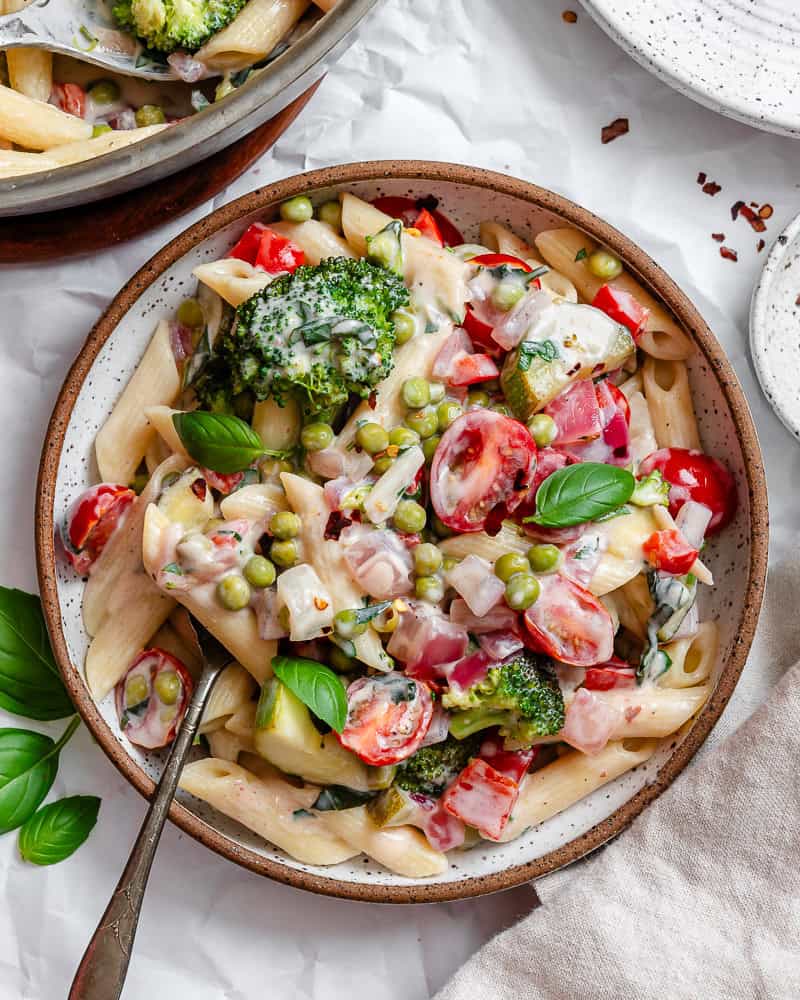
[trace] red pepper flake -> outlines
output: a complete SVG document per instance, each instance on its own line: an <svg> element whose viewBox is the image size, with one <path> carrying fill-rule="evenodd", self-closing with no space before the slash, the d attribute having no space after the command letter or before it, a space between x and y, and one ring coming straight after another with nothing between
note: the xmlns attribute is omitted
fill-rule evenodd
<svg viewBox="0 0 800 1000"><path fill-rule="evenodd" d="M377 393L374 389L370 394L368 398L368 404L370 408L374 410L377 404Z"/></svg>
<svg viewBox="0 0 800 1000"><path fill-rule="evenodd" d="M324 538L327 540L338 540L342 530L352 524L352 519L339 510L335 510L329 515L324 532Z"/></svg>
<svg viewBox="0 0 800 1000"><path fill-rule="evenodd" d="M192 492L201 502L205 502L207 491L207 485L206 480L202 478L198 478L191 484L190 488Z"/></svg>
<svg viewBox="0 0 800 1000"><path fill-rule="evenodd" d="M576 23L578 18L577 13L571 10L565 10L562 14L562 19L567 23L572 24Z"/></svg>
<svg viewBox="0 0 800 1000"><path fill-rule="evenodd" d="M734 221L740 215L748 221L754 231L758 232L762 232L766 230L766 224L761 218L757 216L751 208L742 201L736 201L731 208L731 216Z"/></svg>
<svg viewBox="0 0 800 1000"><path fill-rule="evenodd" d="M724 259L734 261L734 262L738 261L738 255L736 251L730 248L721 245L720 250L720 254Z"/></svg>
<svg viewBox="0 0 800 1000"><path fill-rule="evenodd" d="M314 604L316 609L320 611L325 610L330 603L317 595L315 595L313 599Z"/></svg>
<svg viewBox="0 0 800 1000"><path fill-rule="evenodd" d="M755 209L757 209L759 206L757 202L752 202L751 200L750 205L751 207Z"/></svg>
<svg viewBox="0 0 800 1000"><path fill-rule="evenodd" d="M714 181L710 181L702 185L702 191L710 196L714 196L722 190L721 186Z"/></svg>
<svg viewBox="0 0 800 1000"><path fill-rule="evenodd" d="M702 185L706 183L707 177L707 173L700 171L697 176L697 184Z"/></svg>
<svg viewBox="0 0 800 1000"><path fill-rule="evenodd" d="M760 252L759 253L764 249L765 245L765 241L762 239L760 239L757 244L757 252Z"/></svg>
<svg viewBox="0 0 800 1000"><path fill-rule="evenodd" d="M632 722L635 717L643 710L641 705L636 706L630 706L625 709L624 714L625 719L628 723Z"/></svg>
<svg viewBox="0 0 800 1000"><path fill-rule="evenodd" d="M795 305L800 306L800 293L795 300Z"/></svg>
<svg viewBox="0 0 800 1000"><path fill-rule="evenodd" d="M769 204L765 202L758 210L758 214L761 219L769 219L773 214L773 207Z"/></svg>
<svg viewBox="0 0 800 1000"><path fill-rule="evenodd" d="M723 233L712 233L711 235L713 240L719 243L723 242L725 237Z"/></svg>
<svg viewBox="0 0 800 1000"><path fill-rule="evenodd" d="M601 140L602 144L606 144L629 132L629 120L626 118L617 118L608 125L603 127L601 131Z"/></svg>

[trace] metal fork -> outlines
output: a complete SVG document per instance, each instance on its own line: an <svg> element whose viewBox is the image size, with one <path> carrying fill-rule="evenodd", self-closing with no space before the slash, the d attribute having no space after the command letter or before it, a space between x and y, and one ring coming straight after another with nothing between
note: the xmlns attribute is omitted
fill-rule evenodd
<svg viewBox="0 0 800 1000"><path fill-rule="evenodd" d="M202 675L197 683L184 719L178 731L151 804L117 886L79 965L69 993L69 1000L118 1000L125 982L144 894L154 857L184 764L191 748L207 699L221 671L231 660L231 654L206 632L201 643L187 614L185 624L186 637L197 645L203 664Z"/></svg>

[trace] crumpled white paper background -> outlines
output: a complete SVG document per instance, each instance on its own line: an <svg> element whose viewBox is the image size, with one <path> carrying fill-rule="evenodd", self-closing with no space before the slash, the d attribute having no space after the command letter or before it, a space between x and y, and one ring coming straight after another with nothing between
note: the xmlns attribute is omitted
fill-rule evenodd
<svg viewBox="0 0 800 1000"><path fill-rule="evenodd" d="M749 296L766 253L756 254L757 237L743 219L731 222L729 206L738 199L772 203L767 246L800 208L796 142L760 133L701 108L649 76L611 43L572 0L386 0L364 26L359 39L326 80L302 116L262 161L214 202L134 243L90 257L0 270L0 420L3 464L0 479L0 582L34 590L33 517L36 472L42 438L60 382L93 323L118 288L167 240L220 204L267 182L305 169L368 158L427 158L483 165L528 179L567 195L612 222L651 253L692 297L726 348L748 395L762 440L769 475L774 563L791 556L796 539L800 450L766 405L752 373L746 344ZM487 937L529 910L535 897L528 886L482 900L408 908L358 904L312 896L264 880L220 859L168 825L150 880L125 998L187 1000L342 1000L366 996L387 1000L426 1000ZM82 728L65 753L52 796L93 792L103 797L99 823L88 844L66 863L43 871L21 864L14 834L0 839L0 999L53 1000L66 996L75 966L119 876L145 807ZM756 707L784 664L785 650L765 650L754 656L714 736L729 731ZM602 147L599 129L620 115L630 118L630 134ZM740 262L722 260L710 232L724 232ZM708 197L695 182L699 170L722 185L720 195ZM570 5L578 11L578 24L565 24L560 13ZM0 713L0 724L26 724ZM33 726L54 734L60 726Z"/></svg>

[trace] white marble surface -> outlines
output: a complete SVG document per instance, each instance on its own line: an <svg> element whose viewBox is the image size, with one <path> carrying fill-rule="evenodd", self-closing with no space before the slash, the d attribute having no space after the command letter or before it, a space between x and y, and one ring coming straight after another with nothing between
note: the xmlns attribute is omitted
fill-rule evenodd
<svg viewBox="0 0 800 1000"><path fill-rule="evenodd" d="M757 237L742 218L732 224L729 208L738 199L772 203L775 210L765 237L768 245L800 207L796 141L760 133L707 111L652 78L615 47L581 10L574 26L561 21L565 0L387 0L300 119L264 160L217 200L217 204L295 171L362 158L418 157L478 164L527 178L565 194L605 217L646 248L689 293L723 342L749 396L765 453L772 511L773 574L780 576L797 540L800 451L759 393L746 350L749 294L766 254L755 253ZM483 940L530 908L534 896L527 886L481 901L393 909L318 898L262 880L216 857L170 827L165 832L144 909L125 1000L170 996L172 1000L327 1000L364 995L386 1000L426 1000ZM36 468L42 437L61 379L95 319L124 281L167 239L210 210L210 205L133 243L93 257L0 269L0 419L4 476L0 477L2 583L34 590L33 515ZM46 871L27 867L18 860L14 835L0 838L0 998L12 1000L56 1000L65 995L76 963L118 877L145 807L82 729L65 752L53 795L97 792L103 799L99 823L89 843L67 862ZM755 654L715 735L728 731L756 706L782 667L796 657L791 642ZM630 134L601 147L600 128L620 115L630 118ZM709 234L720 231L739 253L738 264L723 260ZM712 199L695 182L700 170L724 188Z"/></svg>

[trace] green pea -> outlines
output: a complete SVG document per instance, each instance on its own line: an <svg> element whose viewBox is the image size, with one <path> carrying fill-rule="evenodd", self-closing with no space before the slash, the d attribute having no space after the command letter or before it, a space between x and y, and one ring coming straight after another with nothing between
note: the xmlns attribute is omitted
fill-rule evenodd
<svg viewBox="0 0 800 1000"><path fill-rule="evenodd" d="M294 513L289 511L281 511L274 514L271 518L269 524L269 531L276 538L280 540L286 540L296 537L299 533L301 526L300 518Z"/></svg>
<svg viewBox="0 0 800 1000"><path fill-rule="evenodd" d="M202 308L197 300L193 298L188 298L183 300L177 311L177 319L182 325L193 328L201 326L204 322L204 316Z"/></svg>
<svg viewBox="0 0 800 1000"><path fill-rule="evenodd" d="M251 590L245 579L241 576L234 574L223 578L217 585L216 591L219 602L228 610L237 611L248 606L251 596Z"/></svg>
<svg viewBox="0 0 800 1000"><path fill-rule="evenodd" d="M561 558L561 553L557 546L550 544L535 544L528 550L527 557L531 567L535 572L542 573L552 572L557 568Z"/></svg>
<svg viewBox="0 0 800 1000"><path fill-rule="evenodd" d="M401 345L407 342L413 337L416 332L416 321L414 315L406 309L398 309L392 313L391 317L395 330L397 345Z"/></svg>
<svg viewBox="0 0 800 1000"><path fill-rule="evenodd" d="M155 678L154 685L157 694L159 698L164 704L171 705L176 703L181 692L182 686L180 678L176 672L171 670L166 670L159 673Z"/></svg>
<svg viewBox="0 0 800 1000"><path fill-rule="evenodd" d="M503 311L510 311L520 300L525 294L525 289L520 282L512 280L500 282L493 291L491 297L493 304L499 309Z"/></svg>
<svg viewBox="0 0 800 1000"><path fill-rule="evenodd" d="M593 275L605 281L612 280L616 278L622 273L623 267L622 263L618 257L611 253L605 250L597 250L588 256L587 262L589 269Z"/></svg>
<svg viewBox="0 0 800 1000"><path fill-rule="evenodd" d="M157 124L163 124L166 120L163 109L157 105L144 105L135 112L135 119L138 127L144 127Z"/></svg>
<svg viewBox="0 0 800 1000"><path fill-rule="evenodd" d="M402 387L402 398L406 406L412 409L419 409L427 406L430 402L430 386L428 380L422 377L418 376L405 380Z"/></svg>
<svg viewBox="0 0 800 1000"><path fill-rule="evenodd" d="M495 403L490 408L491 410L505 416L510 416L511 414L509 407L504 404L500 403Z"/></svg>
<svg viewBox="0 0 800 1000"><path fill-rule="evenodd" d="M480 407L488 407L491 401L488 393L482 390L476 390L470 392L467 397L467 408Z"/></svg>
<svg viewBox="0 0 800 1000"><path fill-rule="evenodd" d="M402 532L412 534L420 532L425 526L427 518L425 508L413 500L401 500L396 507L393 519L395 527Z"/></svg>
<svg viewBox="0 0 800 1000"><path fill-rule="evenodd" d="M338 612L334 617L334 629L337 634L345 639L351 639L356 636L364 634L367 630L368 622L359 622L356 611L352 609L348 609Z"/></svg>
<svg viewBox="0 0 800 1000"><path fill-rule="evenodd" d="M297 196L282 203L280 207L280 214L283 219L289 222L298 223L304 222L310 220L313 216L313 206L311 200L306 196Z"/></svg>
<svg viewBox="0 0 800 1000"><path fill-rule="evenodd" d="M276 576L276 570L274 565L267 559L263 556L257 555L253 555L247 562L244 567L244 575L247 581L253 586L257 588L262 589L269 587L275 582Z"/></svg>
<svg viewBox="0 0 800 1000"><path fill-rule="evenodd" d="M550 445L555 438L557 433L557 429L554 419L547 414L539 413L534 416L528 423L528 428L537 446L542 448Z"/></svg>
<svg viewBox="0 0 800 1000"><path fill-rule="evenodd" d="M358 427L355 438L357 445L369 454L373 455L386 450L390 442L389 435L386 431L380 424L373 422L367 422Z"/></svg>
<svg viewBox="0 0 800 1000"><path fill-rule="evenodd" d="M453 535L453 530L443 523L437 515L434 515L432 522L432 527L436 535L441 538L447 538Z"/></svg>
<svg viewBox="0 0 800 1000"><path fill-rule="evenodd" d="M441 436L437 434L427 438L422 443L422 448L425 459L429 463L432 461L439 444L441 440Z"/></svg>
<svg viewBox="0 0 800 1000"><path fill-rule="evenodd" d="M508 582L515 574L529 572L530 565L526 557L520 553L516 552L508 552L501 556L495 561L494 568L494 572L497 577L504 582Z"/></svg>
<svg viewBox="0 0 800 1000"><path fill-rule="evenodd" d="M149 688L146 678L141 674L136 674L127 681L125 688L125 704L128 709L146 700L149 695Z"/></svg>
<svg viewBox="0 0 800 1000"><path fill-rule="evenodd" d="M388 455L382 455L373 462L373 471L379 475L383 475L393 464L395 460L395 457Z"/></svg>
<svg viewBox="0 0 800 1000"><path fill-rule="evenodd" d="M505 594L507 605L514 610L520 611L528 608L538 599L540 591L540 583L532 573L516 573L507 583Z"/></svg>
<svg viewBox="0 0 800 1000"><path fill-rule="evenodd" d="M332 200L322 204L318 210L318 214L320 221L331 226L336 230L341 230L342 211L340 202L337 200Z"/></svg>
<svg viewBox="0 0 800 1000"><path fill-rule="evenodd" d="M273 542L270 548L270 557L273 563L282 568L287 568L293 566L297 560L298 556L298 548L294 539L287 539L285 540L277 540Z"/></svg>
<svg viewBox="0 0 800 1000"><path fill-rule="evenodd" d="M444 399L446 392L446 388L444 384L439 382L429 382L430 399L431 403L439 403Z"/></svg>
<svg viewBox="0 0 800 1000"><path fill-rule="evenodd" d="M328 663L334 670L340 673L349 673L355 668L356 662L337 646L332 643L328 656Z"/></svg>
<svg viewBox="0 0 800 1000"><path fill-rule="evenodd" d="M89 89L89 95L95 104L100 105L112 104L119 100L121 93L119 85L114 80L102 80L93 84Z"/></svg>
<svg viewBox="0 0 800 1000"><path fill-rule="evenodd" d="M401 449L407 448L420 443L420 437L416 432L406 427L398 426L389 433L389 443Z"/></svg>
<svg viewBox="0 0 800 1000"><path fill-rule="evenodd" d="M322 450L330 446L333 440L334 435L332 427L325 423L313 423L305 426L301 432L301 444L306 451L314 452Z"/></svg>
<svg viewBox="0 0 800 1000"><path fill-rule="evenodd" d="M109 132L113 131L109 125L104 123L100 123L93 126L92 133L92 138L94 138Z"/></svg>
<svg viewBox="0 0 800 1000"><path fill-rule="evenodd" d="M417 433L422 439L429 438L437 432L438 428L438 417L435 409L426 407L421 409L413 410L406 415L405 420L405 424Z"/></svg>
<svg viewBox="0 0 800 1000"><path fill-rule="evenodd" d="M437 576L430 575L426 576L418 576L415 581L415 593L418 598L433 603L437 603L443 599L444 595L444 585L442 580Z"/></svg>
<svg viewBox="0 0 800 1000"><path fill-rule="evenodd" d="M462 411L460 404L454 401L445 401L438 404L437 411L438 428L440 432L443 432L461 415Z"/></svg>
<svg viewBox="0 0 800 1000"><path fill-rule="evenodd" d="M421 576L426 576L434 574L441 568L443 561L443 557L441 552L438 547L431 543L426 542L416 546L413 551L414 564L416 573Z"/></svg>

